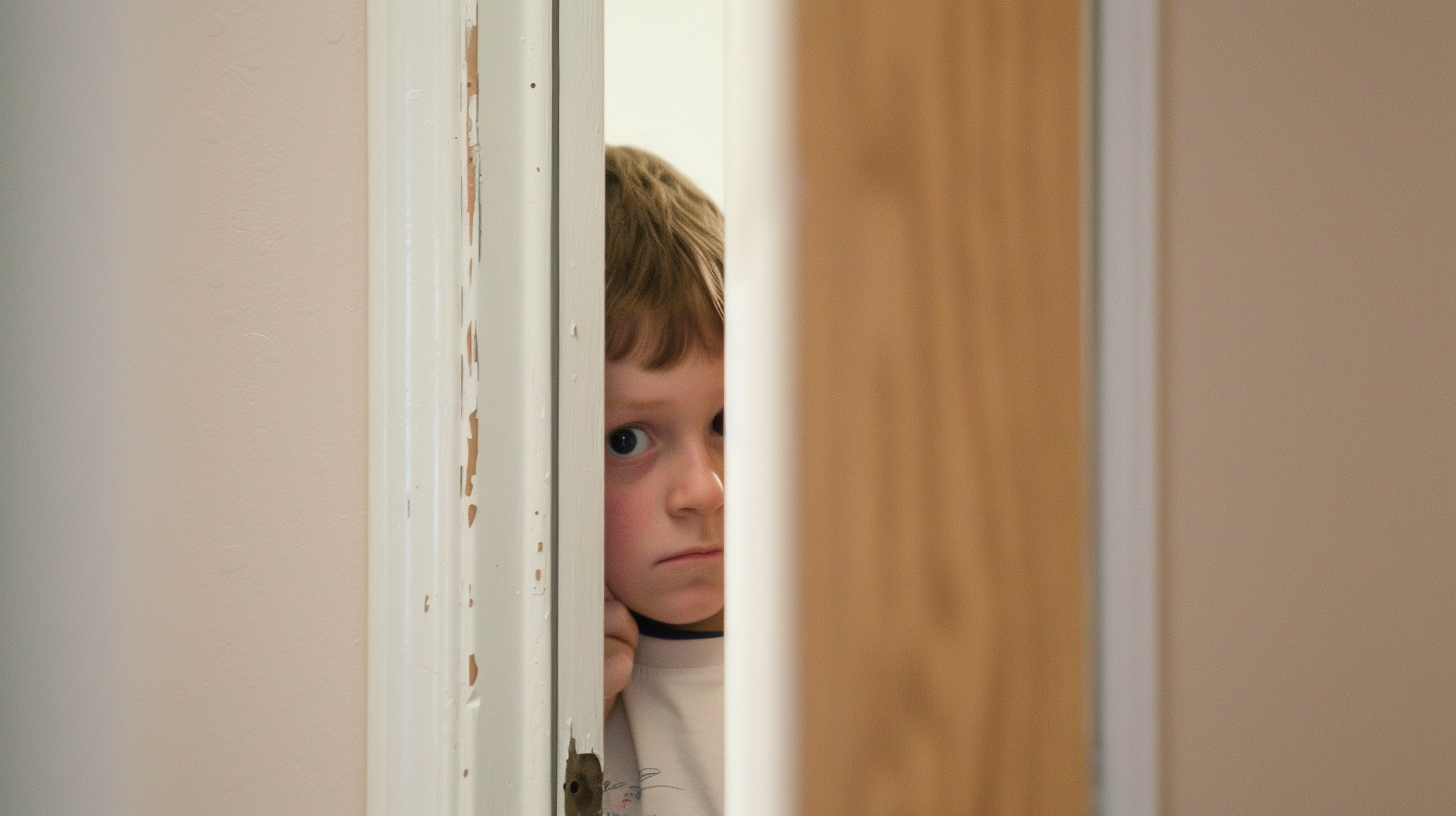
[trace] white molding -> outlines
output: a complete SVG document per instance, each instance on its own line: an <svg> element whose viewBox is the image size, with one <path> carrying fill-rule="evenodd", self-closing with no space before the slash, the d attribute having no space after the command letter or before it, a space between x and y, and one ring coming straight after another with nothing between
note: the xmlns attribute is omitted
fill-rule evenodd
<svg viewBox="0 0 1456 816"><path fill-rule="evenodd" d="M370 511L368 811L372 815L494 812L531 814L562 813L561 778L569 738L580 752L601 752L603 150L600 0L557 5L549 0L478 0L461 1L371 0L369 7L370 269Z"/></svg>
<svg viewBox="0 0 1456 816"><path fill-rule="evenodd" d="M556 241L557 320L556 583L556 790L561 790L567 747L573 743L577 753L603 754L603 516L604 226L603 0L571 0L556 3L557 222ZM556 813L563 813L564 802L559 796Z"/></svg>
<svg viewBox="0 0 1456 816"><path fill-rule="evenodd" d="M475 716L467 741L474 745L473 794L482 812L544 815L552 811L555 787L550 736L553 722L553 437L553 208L552 3L547 0L480 0L479 21L481 268L476 284L480 369L480 509L475 528L479 542L475 567L467 584L475 628L472 649L479 672L468 708Z"/></svg>
<svg viewBox="0 0 1456 816"><path fill-rule="evenodd" d="M370 0L368 7L369 265L369 593L367 807L371 816L458 812L465 802L459 738L467 669L461 637L466 627L463 576L473 550L465 492L474 395L466 365L466 333L471 323L470 292L475 232L466 205L467 147L471 140L463 41L474 9L474 0L427 3Z"/></svg>
<svg viewBox="0 0 1456 816"><path fill-rule="evenodd" d="M478 530L480 549L472 589L478 626L474 647L480 674L475 689L480 720L474 739L478 766L476 795L489 812L543 815L552 812L556 788L551 736L554 719L553 556L554 499L553 266L553 14L550 0L481 0L479 37L481 132L482 277L477 285L481 351L482 502Z"/></svg>
<svg viewBox="0 0 1456 816"><path fill-rule="evenodd" d="M732 429L725 439L726 501L726 579L725 778L725 812L731 816L788 816L798 811L797 617L795 539L797 432L794 407L794 258L797 221L793 151L791 3L786 0L744 0L728 3L727 37L726 242L726 414Z"/></svg>
<svg viewBox="0 0 1456 816"><path fill-rule="evenodd" d="M1158 438L1158 0L1103 0L1095 5L1095 268L1097 523L1099 625L1097 695L1099 812L1107 816L1154 816L1159 809Z"/></svg>

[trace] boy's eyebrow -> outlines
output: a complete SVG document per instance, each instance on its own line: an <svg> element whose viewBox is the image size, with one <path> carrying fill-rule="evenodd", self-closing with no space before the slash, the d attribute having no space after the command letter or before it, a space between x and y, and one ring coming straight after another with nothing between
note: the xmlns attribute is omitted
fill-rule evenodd
<svg viewBox="0 0 1456 816"><path fill-rule="evenodd" d="M646 409L660 407L668 404L672 401L668 398L649 400L635 400L613 399L605 399L605 403L610 406L628 409Z"/></svg>

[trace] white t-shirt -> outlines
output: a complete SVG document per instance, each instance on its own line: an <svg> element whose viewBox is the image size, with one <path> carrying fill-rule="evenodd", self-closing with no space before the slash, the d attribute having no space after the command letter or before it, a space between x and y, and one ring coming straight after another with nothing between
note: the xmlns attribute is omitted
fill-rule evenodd
<svg viewBox="0 0 1456 816"><path fill-rule="evenodd" d="M723 638L665 639L641 635L635 655L632 677L606 722L603 816L721 816L723 809Z"/></svg>

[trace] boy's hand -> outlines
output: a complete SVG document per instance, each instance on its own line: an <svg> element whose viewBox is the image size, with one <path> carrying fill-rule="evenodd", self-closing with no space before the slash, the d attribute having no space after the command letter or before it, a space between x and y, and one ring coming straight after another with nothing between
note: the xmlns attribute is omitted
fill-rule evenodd
<svg viewBox="0 0 1456 816"><path fill-rule="evenodd" d="M604 717L609 715L618 697L630 680L636 648L639 640L639 632L635 621L625 605L615 599L610 590L605 590L604 631Z"/></svg>

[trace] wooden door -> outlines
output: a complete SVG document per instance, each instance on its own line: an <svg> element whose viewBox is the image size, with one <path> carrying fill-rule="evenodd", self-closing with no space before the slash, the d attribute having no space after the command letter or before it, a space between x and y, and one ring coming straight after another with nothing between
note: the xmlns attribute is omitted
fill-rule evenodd
<svg viewBox="0 0 1456 816"><path fill-rule="evenodd" d="M805 814L1077 814L1088 808L1087 512L1083 382L1082 200L1083 22L1078 0L1028 2L799 0L795 27L797 163L802 173L798 274L800 709L800 800Z"/></svg>

